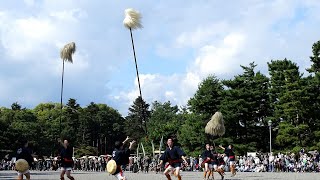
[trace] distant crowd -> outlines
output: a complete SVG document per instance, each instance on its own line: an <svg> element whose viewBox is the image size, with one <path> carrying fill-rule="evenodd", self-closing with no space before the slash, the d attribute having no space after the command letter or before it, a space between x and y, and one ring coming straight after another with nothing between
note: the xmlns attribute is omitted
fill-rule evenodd
<svg viewBox="0 0 320 180"><path fill-rule="evenodd" d="M292 153L264 154L258 154L242 156L237 156L236 161L236 170L239 172L320 172L320 157L319 152L315 151L308 153L302 151L296 154ZM129 162L127 166L122 168L127 171L147 173L151 171L156 172L163 172L163 167L158 168L157 166L159 157L157 154L155 157L149 156L142 157L132 156L129 158ZM112 158L108 155L104 155L102 156L84 156L80 158L74 158L73 171L105 171L107 162ZM46 171L58 170L60 166L58 159L54 156L49 158L35 158L31 170ZM182 170L187 171L204 171L200 165L203 161L202 156L197 157L187 157L188 167L182 167ZM15 160L13 157L11 160L3 159L0 162L0 170L14 170ZM225 157L226 166L225 167L225 171L229 171L228 158Z"/></svg>

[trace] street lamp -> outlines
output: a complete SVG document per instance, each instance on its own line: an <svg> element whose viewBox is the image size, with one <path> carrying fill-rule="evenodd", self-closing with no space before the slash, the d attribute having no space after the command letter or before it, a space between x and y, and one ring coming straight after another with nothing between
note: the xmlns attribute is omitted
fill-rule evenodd
<svg viewBox="0 0 320 180"><path fill-rule="evenodd" d="M270 155L272 152L272 142L271 144L272 140L271 131L272 126L272 122L270 119L268 122L269 129L270 143L269 141L270 147Z"/></svg>

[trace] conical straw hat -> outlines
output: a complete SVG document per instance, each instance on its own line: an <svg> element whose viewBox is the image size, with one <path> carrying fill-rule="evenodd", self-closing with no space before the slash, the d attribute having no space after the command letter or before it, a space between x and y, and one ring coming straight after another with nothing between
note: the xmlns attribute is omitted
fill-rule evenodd
<svg viewBox="0 0 320 180"><path fill-rule="evenodd" d="M20 159L16 161L15 166L16 170L20 172L24 172L28 170L29 169L29 165L27 161L24 159Z"/></svg>
<svg viewBox="0 0 320 180"><path fill-rule="evenodd" d="M108 160L107 167L107 172L111 174L114 174L116 172L117 166L116 162L114 160L110 160L109 162Z"/></svg>

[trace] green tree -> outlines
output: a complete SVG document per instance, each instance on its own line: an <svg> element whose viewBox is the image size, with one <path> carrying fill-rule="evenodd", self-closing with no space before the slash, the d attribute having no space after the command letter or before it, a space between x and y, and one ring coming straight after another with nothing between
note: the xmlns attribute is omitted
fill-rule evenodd
<svg viewBox="0 0 320 180"><path fill-rule="evenodd" d="M317 139L319 139L320 135L320 130L319 132L320 124L320 117L319 119L318 115L320 112L319 105L320 107L320 41L318 41L312 45L312 55L310 58L311 63L311 67L306 70L311 74L311 75L306 78L304 78L306 84L305 86L305 90L307 93L308 101L307 99L308 105L309 106L305 106L304 111L306 112L305 116L307 120L307 122L310 128L309 131L311 132L308 137L309 139L310 137L311 142L314 146L314 150L320 148L320 143L318 143Z"/></svg>
<svg viewBox="0 0 320 180"><path fill-rule="evenodd" d="M187 154L191 156L198 156L202 152L204 148L204 144L206 143L206 136L204 130L204 116L202 115L198 115L194 113L190 113L192 114L185 114L186 118L185 122L180 128L178 136L179 143L181 144Z"/></svg>
<svg viewBox="0 0 320 180"><path fill-rule="evenodd" d="M308 104L307 99L308 101L307 93L305 87L306 83L299 71L299 67L294 63L289 60L285 59L283 60L271 61L271 63L268 63L270 76L271 76L271 89L270 87L271 102L273 109L273 121L276 127L278 124L280 119L282 119L286 122L291 124L294 127L295 131L291 131L292 128L288 127L286 129L285 124L279 127L279 135L280 137L276 139L281 149L287 148L289 146L284 146L279 139L284 136L294 136L298 142L291 143L292 145L301 146L306 145L306 141L301 140L307 138L306 134L301 130L305 130L306 125L308 127L306 116L306 111L304 110ZM294 135L289 133L294 132Z"/></svg>
<svg viewBox="0 0 320 180"><path fill-rule="evenodd" d="M317 42L313 44L312 49L312 56L310 58L311 63L312 63L310 68L309 68L306 70L310 73L315 73L315 74L320 72L320 41L317 41Z"/></svg>
<svg viewBox="0 0 320 180"><path fill-rule="evenodd" d="M11 130L11 123L12 123L14 118L14 114L12 110L7 108L3 108L5 107L1 108L0 109L0 133L1 131L0 140L0 149L3 150L7 151L11 151L13 150L12 143L14 139L14 135ZM2 151L0 151L0 157L2 157L6 155L6 153Z"/></svg>
<svg viewBox="0 0 320 180"><path fill-rule="evenodd" d="M146 129L145 129L150 116L149 104L148 104L139 96L133 103L133 105L129 108L129 112L125 119L125 130L126 134L133 138L138 139L140 139L146 135Z"/></svg>
<svg viewBox="0 0 320 180"><path fill-rule="evenodd" d="M157 101L156 101L152 104L151 115L150 119L148 123L149 134L149 138L157 142L161 139L162 135L165 139L166 138L172 135L177 135L177 130L183 122L183 120L179 118L178 114L179 110L178 106L172 106L170 102L161 103Z"/></svg>
<svg viewBox="0 0 320 180"><path fill-rule="evenodd" d="M95 129L97 125L96 124L97 115L99 111L99 109L98 105L93 102L92 102L86 107L82 109L80 116L79 133L78 144L82 146L94 146L94 145L93 141L96 140L96 136L97 130Z"/></svg>
<svg viewBox="0 0 320 180"><path fill-rule="evenodd" d="M224 98L221 104L220 108L224 116L226 129L226 135L224 136L234 139L235 143L249 144L257 150L265 150L267 147L267 141L259 138L266 134L268 129L266 126L266 119L269 114L268 87L268 78L264 75L259 72L255 72L254 70L256 66L254 62L249 64L249 66L241 66L244 70L243 74L237 75L234 79L222 81L226 88L224 92Z"/></svg>
<svg viewBox="0 0 320 180"><path fill-rule="evenodd" d="M81 110L81 108L79 104L77 103L75 99L70 98L67 103L63 113L64 117L63 118L64 122L61 124L63 124L62 137L67 138L71 141L69 142L77 142L77 137L79 137L78 130L78 129L80 125L79 118Z"/></svg>
<svg viewBox="0 0 320 180"><path fill-rule="evenodd" d="M37 122L37 118L33 113L32 111L25 108L21 108L21 107L18 103L14 103L11 107L19 107L17 108L12 108L12 111L5 121L6 121L10 119L13 120L9 123L8 132L7 136L8 136L10 140L7 145L8 148L12 150L16 150L19 145L18 140L23 139L27 139L33 147L34 151L39 154L43 154L43 150L41 144L43 135L42 133L41 126L42 125Z"/></svg>
<svg viewBox="0 0 320 180"><path fill-rule="evenodd" d="M59 138L59 128L60 108L60 104L58 103L41 103L35 107L32 112L37 118L37 123L41 124L41 130L43 134L42 138L42 142L47 142L43 144L42 143L41 148L44 156L45 155L55 155L59 145L57 141L57 138Z"/></svg>
<svg viewBox="0 0 320 180"><path fill-rule="evenodd" d="M98 145L99 143L98 150L100 154L104 153L111 152L114 145L115 141L121 141L126 137L124 133L124 119L118 111L104 104L98 104L99 110L97 114L97 121L99 124L100 133L98 135L98 140L99 138Z"/></svg>
<svg viewBox="0 0 320 180"><path fill-rule="evenodd" d="M210 75L201 82L195 94L188 102L189 108L192 112L203 115L206 121L209 121L211 116L217 111L222 99L221 93L222 95L223 88L222 84L218 78L212 75Z"/></svg>
<svg viewBox="0 0 320 180"><path fill-rule="evenodd" d="M118 111L104 104L96 104L92 101L87 107L83 108L80 118L79 144L77 153L85 152L92 147L97 149L91 153L95 153L96 150L100 154L106 153L110 153L113 147L115 141L119 140L123 140L124 136L123 132L123 128L124 120Z"/></svg>

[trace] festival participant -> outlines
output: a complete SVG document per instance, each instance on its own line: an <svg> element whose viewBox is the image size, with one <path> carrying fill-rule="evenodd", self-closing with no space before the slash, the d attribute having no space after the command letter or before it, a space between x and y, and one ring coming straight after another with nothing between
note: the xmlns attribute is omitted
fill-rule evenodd
<svg viewBox="0 0 320 180"><path fill-rule="evenodd" d="M218 153L216 151L214 146L210 146L210 150L212 155L212 159L211 161L212 167L210 171L211 178L214 179L214 171L218 169L217 168L218 162L217 163Z"/></svg>
<svg viewBox="0 0 320 180"><path fill-rule="evenodd" d="M202 168L204 168L204 180L208 180L209 178L211 173L210 173L212 168L212 164L211 164L213 157L213 155L210 150L210 145L208 144L207 143L205 147L206 149L202 154L203 161L201 165ZM208 174L208 178L207 176Z"/></svg>
<svg viewBox="0 0 320 180"><path fill-rule="evenodd" d="M26 140L22 140L21 142L21 146L17 151L16 161L17 160L22 159L26 160L29 166L29 168L32 167L32 162L34 161L32 155L31 156L31 151L28 147L28 141ZM18 170L18 180L23 180L23 175L25 175L26 179L29 180L30 180L30 173L29 169L28 169L23 172L19 172Z"/></svg>
<svg viewBox="0 0 320 180"><path fill-rule="evenodd" d="M235 160L235 155L233 147L233 145L230 145L226 148L220 145L219 147L224 150L224 152L228 158L228 159L230 166L230 170L232 174L231 177L235 176L236 175Z"/></svg>
<svg viewBox="0 0 320 180"><path fill-rule="evenodd" d="M188 164L185 157L186 155L179 147L175 146L172 138L169 138L167 141L167 146L168 146L165 151L160 158L160 163L157 165L160 166L164 163L168 162L168 164L165 169L164 173L168 180L171 180L170 172L174 172L172 173L180 180L182 179L180 174L181 162L181 158L187 167Z"/></svg>
<svg viewBox="0 0 320 180"><path fill-rule="evenodd" d="M222 180L224 179L224 175L225 175L224 171L225 163L224 159L224 155L218 155L217 160L217 166L215 167L215 171L219 173L221 177Z"/></svg>
<svg viewBox="0 0 320 180"><path fill-rule="evenodd" d="M111 173L119 180L127 180L126 177L125 177L121 166L128 164L129 160L130 152L135 141L131 141L129 146L128 148L124 148L124 146L129 139L129 137L127 137L123 142L117 141L115 143L115 148L112 154L112 157L116 164L116 169L114 173Z"/></svg>
<svg viewBox="0 0 320 180"><path fill-rule="evenodd" d="M61 160L61 170L60 179L63 180L64 180L65 173L70 180L74 180L74 177L71 176L71 174L73 163L72 154L73 156L73 149L69 144L68 140L64 140L63 142L63 144L59 138L59 141L62 147L60 153L59 159Z"/></svg>

